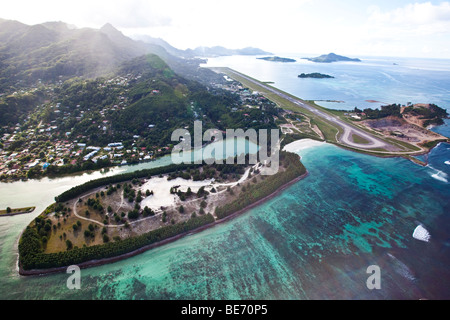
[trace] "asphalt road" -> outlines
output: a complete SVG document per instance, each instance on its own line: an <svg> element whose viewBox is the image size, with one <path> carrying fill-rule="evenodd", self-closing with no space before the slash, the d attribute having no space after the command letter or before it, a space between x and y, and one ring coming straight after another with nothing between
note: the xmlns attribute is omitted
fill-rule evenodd
<svg viewBox="0 0 450 320"><path fill-rule="evenodd" d="M302 108L303 108L340 127L343 134L337 138L341 144L362 149L385 148L391 146L379 139L378 139L358 128L352 126L334 116L324 112L309 105L300 100L287 95L264 84L235 71L229 68L230 72L251 82L297 105ZM359 136L370 142L365 144L359 144L352 141L350 137L354 134Z"/></svg>

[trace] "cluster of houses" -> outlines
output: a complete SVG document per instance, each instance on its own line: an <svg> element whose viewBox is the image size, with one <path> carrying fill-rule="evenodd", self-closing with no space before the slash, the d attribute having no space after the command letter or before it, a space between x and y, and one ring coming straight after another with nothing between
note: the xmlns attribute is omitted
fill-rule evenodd
<svg viewBox="0 0 450 320"><path fill-rule="evenodd" d="M108 159L113 163L119 165L123 165L128 163L126 159L130 158L140 161L147 161L153 159L154 153L143 148L132 147L131 149L126 149L121 142L116 142L110 143L105 147L88 146L84 143L78 143L77 140L71 141L52 141L52 145L48 146L45 154L35 154L31 153L29 148L23 149L22 151L13 153L0 149L0 176L16 176L26 175L27 171L36 167L45 170L51 165L56 166L62 166L68 164L76 165L88 161L96 163L100 160L104 160Z"/></svg>
<svg viewBox="0 0 450 320"><path fill-rule="evenodd" d="M226 83L215 83L214 86L219 89L225 90L233 93L239 95L243 107L239 108L234 107L230 110L233 112L236 112L243 108L250 109L264 109L265 104L273 104L273 103L257 91L252 91L244 86L240 83L232 79L227 76L224 76ZM244 114L244 116L249 116L248 114Z"/></svg>
<svg viewBox="0 0 450 320"><path fill-rule="evenodd" d="M48 111L52 118L46 123L41 122L32 128L21 130L30 119L30 115L25 119L22 125L18 123L15 127L5 127L4 134L0 136L0 176L25 176L28 170L34 168L47 169L50 165L57 166L81 164L87 161L95 162L108 159L114 164L126 164L128 159L140 161L151 160L154 156L153 151L135 147L127 149L119 142L112 142L104 147L91 146L80 142L85 140L83 136L74 137L72 131L62 132L60 128L66 120L74 119L80 122L88 117L90 108L83 108L79 105L68 107L62 106L60 102L49 105L42 105L37 107L36 112ZM106 88L113 86L119 86L124 88L123 92L118 96L118 100L114 105L106 106L99 111L101 119L91 119L101 133L107 134L111 126L110 121L105 119L108 112L122 110L128 106L127 87L132 80L137 80L142 76L129 74L125 76L119 76L105 81L98 86ZM13 148L18 151L10 151L9 148L16 140L25 141L19 148ZM159 90L152 90L153 95L160 94ZM52 86L47 91L51 96L53 90ZM153 128L154 124L150 124L148 128ZM133 136L136 141L140 136ZM45 141L50 141L44 147ZM23 90L20 94L27 93ZM160 148L157 152L164 151Z"/></svg>
<svg viewBox="0 0 450 320"><path fill-rule="evenodd" d="M131 148L127 148L120 142L112 142L102 147L89 145L89 143L83 143L86 137L82 135L75 136L73 131L60 130L64 125L64 121L74 119L78 121L89 120L104 134L108 134L111 124L107 117L108 112L125 109L129 103L126 94L129 81L140 79L140 75L134 76L130 74L123 77L117 77L107 80L100 85L101 87L120 86L124 87L123 92L118 96L118 100L114 105L106 106L99 110L100 118L88 119L90 108L83 108L79 105L72 107L63 106L59 103L37 107L36 111L46 111L53 115L47 123L40 122L36 127L20 130L26 126L18 124L13 128L8 128L0 139L0 177L25 176L30 169L36 168L44 170L51 166L80 165L88 161L96 163L100 160L109 160L115 164L126 164L130 161L145 161L153 159L159 153L170 151L170 146L164 147L154 147L149 150L144 147L138 148L136 144L140 136L132 136L135 141ZM243 116L250 120L250 109L259 109L264 110L264 106L271 102L259 93L250 91L234 80L227 78L224 84L215 84L216 87L238 94L241 100L241 107L232 107L231 112L244 111ZM17 140L25 141L15 152L8 149ZM191 104L195 118L199 118L198 110ZM151 94L156 95L160 94L159 90L153 90ZM156 126L149 123L148 128L152 129ZM29 115L23 124L30 120Z"/></svg>
<svg viewBox="0 0 450 320"><path fill-rule="evenodd" d="M363 112L356 113L354 112L347 112L343 114L345 115L343 116L350 117L356 120L360 120L364 118L365 118L366 114Z"/></svg>

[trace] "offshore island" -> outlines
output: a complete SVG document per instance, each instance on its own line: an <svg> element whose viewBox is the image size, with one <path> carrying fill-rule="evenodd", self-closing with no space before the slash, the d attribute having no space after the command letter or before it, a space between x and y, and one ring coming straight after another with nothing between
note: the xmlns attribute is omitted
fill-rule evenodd
<svg viewBox="0 0 450 320"><path fill-rule="evenodd" d="M318 79L327 78L334 78L334 76L326 75L328 74L315 73L311 73L307 74L303 73L299 75L298 74L298 78L314 78Z"/></svg>
<svg viewBox="0 0 450 320"><path fill-rule="evenodd" d="M285 63L290 62L296 62L296 60L295 59L279 57L278 56L275 56L271 57L264 57L258 58L256 59L269 61L276 62L281 62Z"/></svg>
<svg viewBox="0 0 450 320"><path fill-rule="evenodd" d="M341 62L339 61L348 62L361 62L361 60L357 58L351 58L339 55L333 53L329 53L329 54L318 56L320 57L308 58L301 58L313 62L320 63L324 63Z"/></svg>

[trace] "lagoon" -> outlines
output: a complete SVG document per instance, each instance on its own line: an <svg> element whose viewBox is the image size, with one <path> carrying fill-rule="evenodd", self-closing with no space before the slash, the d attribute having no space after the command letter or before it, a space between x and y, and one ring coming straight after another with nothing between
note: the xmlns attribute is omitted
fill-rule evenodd
<svg viewBox="0 0 450 320"><path fill-rule="evenodd" d="M25 299L275 299L389 299L450 298L450 246L448 238L450 231L449 203L450 195L449 185L433 178L431 169L400 158L384 159L353 153L328 144L321 144L298 150L310 175L287 189L277 197L228 222L205 231L116 263L82 270L81 290L68 290L65 285L67 275L63 274L40 277L21 277L14 273L9 245L2 242L1 273L2 288L0 298ZM365 284L367 267L374 264L381 266L382 290L368 290ZM417 240L411 237L418 224L424 225L431 235L430 243ZM449 144L442 144L430 154L430 160L438 157ZM10 240L15 238L6 234L2 224L0 234Z"/></svg>
<svg viewBox="0 0 450 320"><path fill-rule="evenodd" d="M6 217L0 220L0 298L5 299L422 299L450 299L450 186L448 180L450 168L445 162L450 160L450 144L441 143L427 156L430 165L423 167L401 158L384 159L355 153L325 143L295 150L300 156L310 175L267 202L228 222L117 263L82 270L81 290L69 290L66 286L67 274L61 274L38 277L20 277L16 270L18 238L24 227L60 193L72 186L104 175L168 164L165 158L151 163L114 168L108 173L94 173L62 178L0 184L0 206L9 205L13 207L37 205L35 213L26 216ZM364 71L347 64L327 64L327 71L305 61L291 69L280 69L282 64L271 64L274 68L262 67L257 63L271 63L257 59L255 63L240 57L224 57L225 65L263 81L276 81L275 86L305 99L342 100L346 103L330 103L336 108L354 108L353 104L376 106L364 101L370 99L386 102L430 102L449 108L450 69L439 61L418 66L407 59L362 61ZM332 68L343 73L347 69L348 81L340 80L329 87L321 87L314 83L299 85L288 77L292 73L295 82L300 72L322 72L333 75ZM382 290L370 290L366 287L367 269L371 265L379 265L381 272ZM430 234L429 243L412 238L414 231L421 224ZM422 91L413 80L428 79ZM447 126L435 127L435 131L448 130ZM232 59L237 59L240 65L233 65ZM396 73L395 67L401 67L401 73ZM366 80L367 73L375 74ZM397 87L392 85L402 79Z"/></svg>

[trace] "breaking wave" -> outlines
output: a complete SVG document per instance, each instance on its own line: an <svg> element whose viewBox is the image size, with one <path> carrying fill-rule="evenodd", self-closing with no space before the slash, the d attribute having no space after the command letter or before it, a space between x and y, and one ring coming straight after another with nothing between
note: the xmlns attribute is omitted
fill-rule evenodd
<svg viewBox="0 0 450 320"><path fill-rule="evenodd" d="M431 177L442 182L448 183L448 177L447 173L444 172L436 169L429 165L427 166L432 169L435 173L431 174Z"/></svg>

